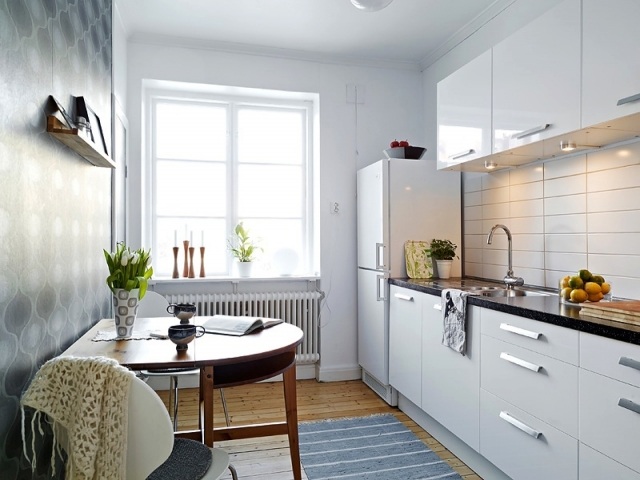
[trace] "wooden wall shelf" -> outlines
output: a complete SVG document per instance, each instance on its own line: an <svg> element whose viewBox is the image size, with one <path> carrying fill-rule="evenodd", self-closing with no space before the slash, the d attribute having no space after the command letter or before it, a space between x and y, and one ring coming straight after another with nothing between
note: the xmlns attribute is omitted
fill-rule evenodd
<svg viewBox="0 0 640 480"><path fill-rule="evenodd" d="M55 138L73 150L92 164L98 167L115 168L116 164L109 156L99 150L97 145L87 138L78 132L77 128L68 128L54 116L47 116L47 131Z"/></svg>

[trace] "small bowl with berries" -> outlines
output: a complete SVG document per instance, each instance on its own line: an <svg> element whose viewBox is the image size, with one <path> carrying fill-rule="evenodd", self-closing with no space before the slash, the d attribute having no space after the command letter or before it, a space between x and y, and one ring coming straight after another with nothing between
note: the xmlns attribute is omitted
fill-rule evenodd
<svg viewBox="0 0 640 480"><path fill-rule="evenodd" d="M427 149L422 147L411 146L407 140L399 141L395 140L390 143L390 148L383 151L387 158L412 159L419 159L423 156Z"/></svg>

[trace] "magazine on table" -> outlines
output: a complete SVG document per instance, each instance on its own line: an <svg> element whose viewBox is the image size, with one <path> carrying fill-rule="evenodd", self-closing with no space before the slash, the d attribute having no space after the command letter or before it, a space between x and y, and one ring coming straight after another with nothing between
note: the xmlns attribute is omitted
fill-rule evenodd
<svg viewBox="0 0 640 480"><path fill-rule="evenodd" d="M202 325L207 333L222 334L227 335L240 336L252 333L257 330L271 327L278 324L283 323L284 320L269 318L246 316L215 315L204 321Z"/></svg>

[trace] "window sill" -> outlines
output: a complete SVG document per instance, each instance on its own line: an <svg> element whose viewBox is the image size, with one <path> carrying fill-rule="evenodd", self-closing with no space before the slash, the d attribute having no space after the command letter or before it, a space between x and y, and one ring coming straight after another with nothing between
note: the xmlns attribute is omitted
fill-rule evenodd
<svg viewBox="0 0 640 480"><path fill-rule="evenodd" d="M187 278L182 277L178 278L164 277L158 277L149 280L149 285L184 284L232 283L246 283L250 282L259 283L270 283L285 282L316 281L320 281L320 275L314 276L288 276L266 277L254 276L256 277L242 277L226 276Z"/></svg>

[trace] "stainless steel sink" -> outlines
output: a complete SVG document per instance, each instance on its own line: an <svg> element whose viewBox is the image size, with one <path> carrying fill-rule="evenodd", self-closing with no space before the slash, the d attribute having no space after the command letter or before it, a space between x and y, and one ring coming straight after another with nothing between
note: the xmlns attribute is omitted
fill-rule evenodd
<svg viewBox="0 0 640 480"><path fill-rule="evenodd" d="M533 296L547 296L553 293L519 288L508 289L504 287L492 286L477 286L475 287L467 287L462 289L470 293L468 294L489 297L510 297Z"/></svg>

